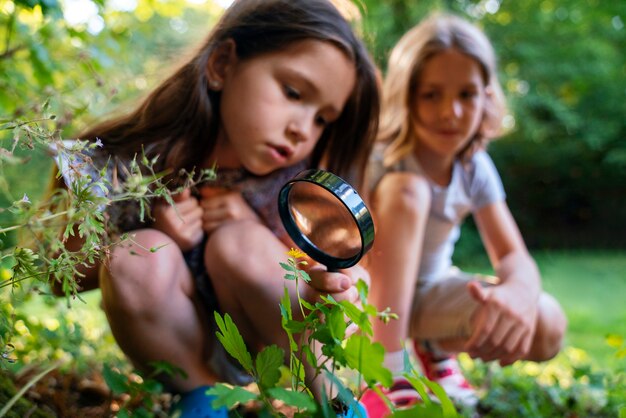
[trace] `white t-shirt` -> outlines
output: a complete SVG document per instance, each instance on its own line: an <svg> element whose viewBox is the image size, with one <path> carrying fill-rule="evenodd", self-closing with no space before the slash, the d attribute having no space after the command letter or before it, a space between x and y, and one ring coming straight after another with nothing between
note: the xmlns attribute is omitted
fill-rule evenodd
<svg viewBox="0 0 626 418"><path fill-rule="evenodd" d="M505 200L505 194L500 177L489 155L482 150L473 155L469 161L462 163L458 160L454 163L451 180L448 186L442 187L429 180L431 192L431 206L429 216L427 221L418 277L421 282L435 280L445 275L452 265L452 258L454 247L460 236L460 226L468 215L489 204ZM385 172L400 171L407 171L422 175L423 171L412 153L392 167L382 170L382 154L378 152L371 158L369 170L370 185L375 186Z"/></svg>

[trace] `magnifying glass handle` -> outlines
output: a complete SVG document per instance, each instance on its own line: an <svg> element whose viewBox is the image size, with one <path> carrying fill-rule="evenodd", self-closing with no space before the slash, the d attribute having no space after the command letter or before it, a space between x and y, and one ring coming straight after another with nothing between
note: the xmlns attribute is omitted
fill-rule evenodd
<svg viewBox="0 0 626 418"><path fill-rule="evenodd" d="M327 266L327 272L339 272L339 269L338 268L330 267Z"/></svg>

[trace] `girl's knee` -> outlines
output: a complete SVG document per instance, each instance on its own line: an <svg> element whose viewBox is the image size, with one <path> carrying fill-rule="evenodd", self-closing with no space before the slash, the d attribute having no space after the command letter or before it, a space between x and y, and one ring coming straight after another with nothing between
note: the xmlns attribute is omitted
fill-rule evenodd
<svg viewBox="0 0 626 418"><path fill-rule="evenodd" d="M225 224L213 232L207 241L205 249L205 259L207 266L236 263L238 264L248 259L261 249L262 242L268 243L268 240L278 240L266 226L254 221L236 221Z"/></svg>
<svg viewBox="0 0 626 418"><path fill-rule="evenodd" d="M175 243L166 235L158 231L146 229L138 231L134 234L132 242L121 244L112 251L109 261L101 270L100 279L105 305L134 310L152 309L159 306L164 299L171 296L171 292L175 290L173 285L180 276L180 270L186 267L180 251Z"/></svg>
<svg viewBox="0 0 626 418"><path fill-rule="evenodd" d="M259 275L252 272L252 268L261 268L269 262L278 261L285 252L284 246L278 239L266 226L254 221L238 221L226 224L213 232L207 241L205 249L205 263L209 276L214 280L214 286L225 286L236 288L245 282L257 282ZM228 277L227 281L218 280L222 277Z"/></svg>
<svg viewBox="0 0 626 418"><path fill-rule="evenodd" d="M556 356L561 349L565 335L567 324L567 319L559 303L551 296L547 294L542 294L540 301L537 328L533 345L530 355L531 360L540 361L546 361Z"/></svg>

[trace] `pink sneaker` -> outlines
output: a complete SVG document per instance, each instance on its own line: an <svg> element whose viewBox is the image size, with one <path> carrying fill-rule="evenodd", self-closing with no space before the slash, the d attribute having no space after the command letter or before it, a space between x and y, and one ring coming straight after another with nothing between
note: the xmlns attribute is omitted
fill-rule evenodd
<svg viewBox="0 0 626 418"><path fill-rule="evenodd" d="M394 378L392 386L389 388L380 387L382 392L397 409L405 409L422 402L421 398L413 386L403 377L399 376ZM367 389L359 400L367 412L369 418L383 418L389 416L392 412L385 401L372 389Z"/></svg>
<svg viewBox="0 0 626 418"><path fill-rule="evenodd" d="M450 398L454 402L462 406L469 407L474 407L478 402L478 397L475 390L466 379L463 374L458 363L456 356L450 356L440 359L436 359L431 352L425 349L420 342L414 340L414 350L421 364L425 376L430 380L439 384Z"/></svg>

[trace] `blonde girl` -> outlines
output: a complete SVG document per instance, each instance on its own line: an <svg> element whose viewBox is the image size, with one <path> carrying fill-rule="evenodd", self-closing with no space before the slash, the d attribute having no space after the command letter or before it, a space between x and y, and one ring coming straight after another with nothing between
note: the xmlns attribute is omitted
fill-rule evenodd
<svg viewBox="0 0 626 418"><path fill-rule="evenodd" d="M386 346L386 365L399 375L403 367L403 345L408 337L411 341L408 348L416 352L427 376L440 383L452 398L466 404L475 404L476 395L459 370L454 354L467 351L472 357L507 365L522 359L538 361L550 359L559 351L567 322L558 303L542 291L540 275L506 203L501 180L486 150L487 143L501 135L506 108L503 94L497 78L496 59L491 43L480 29L459 17L435 13L406 33L392 51L384 84L379 138L381 143L374 153L369 168L377 237L371 256L371 300L380 307L389 307L400 316L400 321L375 325L375 337ZM483 277L462 272L452 266L452 257L462 222L471 214L474 218L496 275L495 280L485 281ZM417 402L417 397L399 377L388 393L392 401L399 405ZM372 394L365 399L371 417L384 416L388 409Z"/></svg>

